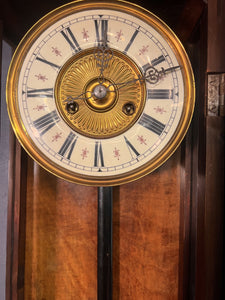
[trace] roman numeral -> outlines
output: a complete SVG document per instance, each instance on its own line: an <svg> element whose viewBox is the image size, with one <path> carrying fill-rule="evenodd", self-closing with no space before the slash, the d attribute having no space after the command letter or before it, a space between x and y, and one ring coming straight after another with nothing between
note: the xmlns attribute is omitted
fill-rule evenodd
<svg viewBox="0 0 225 300"><path fill-rule="evenodd" d="M132 36L125 49L124 52L126 54L134 41L136 37L139 32L139 30L137 29Z"/></svg>
<svg viewBox="0 0 225 300"><path fill-rule="evenodd" d="M101 142L96 142L95 145L94 161L94 166L97 167L104 167L104 159L103 155L102 146Z"/></svg>
<svg viewBox="0 0 225 300"><path fill-rule="evenodd" d="M159 57L152 60L151 62L151 66L155 66L159 64L164 61L165 61L165 59L163 55L159 56Z"/></svg>
<svg viewBox="0 0 225 300"><path fill-rule="evenodd" d="M106 45L108 41L108 20L105 20L101 18L104 16L100 15L100 20L94 20L95 25L96 37L96 39L99 47L102 44Z"/></svg>
<svg viewBox="0 0 225 300"><path fill-rule="evenodd" d="M73 50L76 53L80 51L81 51L81 49L78 42L77 41L74 35L69 27L61 31L62 36L64 37L67 42Z"/></svg>
<svg viewBox="0 0 225 300"><path fill-rule="evenodd" d="M125 135L124 137L125 141L130 153L132 157L132 158L136 158L136 157L140 155L138 151L136 149L126 137ZM135 153L135 157L134 156Z"/></svg>
<svg viewBox="0 0 225 300"><path fill-rule="evenodd" d="M151 67L150 63L146 63L148 64L143 65L142 68L144 72L147 72L145 71Z"/></svg>
<svg viewBox="0 0 225 300"><path fill-rule="evenodd" d="M36 57L36 61L37 60L46 64L49 65L55 69L56 67L56 69L60 69L60 66L57 65L51 62L40 57Z"/></svg>
<svg viewBox="0 0 225 300"><path fill-rule="evenodd" d="M148 99L173 99L174 94L174 90L172 89L148 89L147 91L147 95Z"/></svg>
<svg viewBox="0 0 225 300"><path fill-rule="evenodd" d="M60 119L56 111L56 110L53 111L39 118L33 122L33 124L38 131L40 131L40 135L42 136L43 135L54 126L55 126L56 123L60 121Z"/></svg>
<svg viewBox="0 0 225 300"><path fill-rule="evenodd" d="M43 98L53 98L53 88L46 88L44 89L28 89L27 92L27 97L32 98L36 97ZM23 93L25 93L24 91Z"/></svg>
<svg viewBox="0 0 225 300"><path fill-rule="evenodd" d="M145 72L148 68L153 67L159 64L164 61L165 61L165 57L163 55L159 56L159 57L152 60L151 63L152 64L148 63L142 66L142 68L144 71Z"/></svg>
<svg viewBox="0 0 225 300"><path fill-rule="evenodd" d="M71 156L78 138L74 133L70 132L65 141L60 149L58 153L59 154L64 157L67 154L66 158L70 160Z"/></svg>
<svg viewBox="0 0 225 300"><path fill-rule="evenodd" d="M163 131L165 127L165 125L159 121L144 113L140 119L138 123L147 129L150 130L158 135L160 135Z"/></svg>

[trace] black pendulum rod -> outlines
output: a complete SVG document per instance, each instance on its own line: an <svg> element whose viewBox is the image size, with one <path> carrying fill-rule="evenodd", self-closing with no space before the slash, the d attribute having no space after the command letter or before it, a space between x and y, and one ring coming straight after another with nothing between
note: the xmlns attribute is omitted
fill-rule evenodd
<svg viewBox="0 0 225 300"><path fill-rule="evenodd" d="M113 199L113 187L99 187L98 190L98 260L97 264L98 264L97 270L98 284L98 300L112 300L112 284L113 280L112 271L112 221Z"/></svg>

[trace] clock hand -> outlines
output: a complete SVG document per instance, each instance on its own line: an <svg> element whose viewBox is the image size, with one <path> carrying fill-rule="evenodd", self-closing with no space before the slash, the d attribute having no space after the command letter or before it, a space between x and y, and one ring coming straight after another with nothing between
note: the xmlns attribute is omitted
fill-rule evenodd
<svg viewBox="0 0 225 300"><path fill-rule="evenodd" d="M165 69L161 68L164 70L164 73L168 73L179 68L180 68L182 67L178 65L178 66L171 67L167 69Z"/></svg>
<svg viewBox="0 0 225 300"><path fill-rule="evenodd" d="M65 103L73 102L75 100L86 100L92 97L93 95L94 94L90 91L87 91L82 93L76 97L69 96L64 100L62 101ZM87 93L91 93L91 96L89 97L81 97Z"/></svg>
<svg viewBox="0 0 225 300"><path fill-rule="evenodd" d="M160 69L162 70L158 70L152 66L150 66L146 69L144 77L150 84L155 84L167 74L179 68L180 68L179 64L178 66L171 67L166 69L162 68Z"/></svg>
<svg viewBox="0 0 225 300"><path fill-rule="evenodd" d="M130 84L140 81L140 83L143 83L146 79L149 83L153 84L157 83L160 79L168 73L180 68L179 64L178 66L171 67L166 69L163 68L159 71L155 68L151 66L145 71L145 75L143 76L138 75L138 78L130 80L125 82L119 83L114 83L108 86L107 88L107 92L115 92L115 90L112 91L108 89L110 88L110 87L115 85L117 86L117 90L122 88ZM64 100L62 101L67 103L72 102L75 100L86 100L92 98L94 94L94 92L88 91L82 93L76 97L69 96ZM86 94L86 93L90 93L92 94L88 97L81 97ZM99 83L101 86L104 81L100 81ZM103 77L99 77L99 79L104 79L104 77L102 76ZM103 75L103 71L102 70L102 75Z"/></svg>
<svg viewBox="0 0 225 300"><path fill-rule="evenodd" d="M130 84L134 83L138 81L143 82L146 80L151 84L155 84L164 76L168 73L180 68L180 66L176 66L172 67L166 69L162 68L158 71L157 69L152 66L151 66L145 71L145 75L143 76L138 76L138 78L136 79L130 80L126 82L111 84L108 88L114 85L116 85L118 90ZM114 92L115 91L111 91L107 90L110 92Z"/></svg>
<svg viewBox="0 0 225 300"><path fill-rule="evenodd" d="M98 80L99 84L101 84L105 81L104 76L104 71L108 66L109 61L113 58L113 50L109 48L106 41L104 41L95 49L94 54L94 56L96 60L97 64L98 69L99 67L100 72Z"/></svg>
<svg viewBox="0 0 225 300"><path fill-rule="evenodd" d="M107 88L109 92L116 92L114 91L110 91L109 89L110 87L115 85L116 87L117 85L117 89L120 89L130 84L137 82L137 81L144 82L145 78L145 77L138 76L138 78L136 79L131 80L124 82L118 83L114 83L108 86Z"/></svg>

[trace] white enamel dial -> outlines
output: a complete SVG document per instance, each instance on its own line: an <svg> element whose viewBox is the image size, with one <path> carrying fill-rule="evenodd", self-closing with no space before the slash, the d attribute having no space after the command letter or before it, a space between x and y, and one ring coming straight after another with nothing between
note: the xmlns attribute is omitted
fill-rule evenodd
<svg viewBox="0 0 225 300"><path fill-rule="evenodd" d="M98 185L113 185L132 181L155 169L165 161L179 145L189 125L194 105L194 86L193 77L189 61L181 44L167 26L147 11L126 2L114 2L103 5L96 2L79 2L63 6L46 16L35 25L20 44L17 50L9 72L7 93L10 117L18 138L31 156L49 171L63 178L83 184ZM62 88L67 89L67 97L57 96L57 85L62 83L61 75L69 61L76 61L75 70L70 71L69 76L75 72L79 72L79 84L90 89L85 76L92 72L90 65L96 63L95 53L102 41L103 35L107 40L107 47L112 53L115 65L117 57L121 58L120 69L114 72L114 81L110 81L111 68L99 69L99 78L93 77L95 87L89 97L95 97L92 103L88 104L87 93L80 93L75 79L71 79L71 93L66 81ZM131 84L140 84L138 89L142 103L139 112L130 125L112 133L107 133L108 124L103 125L107 135L101 134L101 127L96 118L113 118L112 108L119 100L129 96L127 103L131 101L136 108L136 95ZM60 110L57 101L65 108L70 99L75 99L79 111L85 105L88 112L81 118L87 133L70 123L76 113L65 118ZM133 65L137 74L126 80L126 67L129 63ZM101 109L101 100L107 95L114 95L105 109ZM148 81L151 68L159 74L155 82ZM109 79L109 84L105 88L101 83L101 77ZM88 131L89 123L93 123L93 129ZM88 52L90 64L86 63ZM100 104L95 106L96 98ZM120 115L125 114L121 109Z"/></svg>

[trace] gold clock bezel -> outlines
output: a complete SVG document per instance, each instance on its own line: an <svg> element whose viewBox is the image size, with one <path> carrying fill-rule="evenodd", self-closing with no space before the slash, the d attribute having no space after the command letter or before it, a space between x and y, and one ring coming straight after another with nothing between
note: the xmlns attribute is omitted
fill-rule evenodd
<svg viewBox="0 0 225 300"><path fill-rule="evenodd" d="M21 144L31 157L44 168L51 173L66 180L80 184L96 186L112 186L127 183L138 179L153 171L163 164L175 151L178 147L183 139L189 127L193 115L195 98L195 83L192 68L188 57L180 41L174 33L165 23L152 13L137 5L124 1L112 1L108 2L100 1L84 1L80 0L66 4L50 12L37 22L28 32L21 41L14 54L9 70L7 79L6 94L9 115L12 126L17 137ZM56 22L65 17L77 12L97 8L101 8L124 12L132 15L151 25L155 30L159 32L171 47L180 65L182 65L181 71L183 76L184 84L184 105L182 115L178 127L167 145L151 160L147 163L133 170L123 174L111 176L105 176L101 177L82 175L71 171L58 165L44 155L34 143L24 127L20 114L18 105L17 94L18 80L23 61L33 42L48 28Z"/></svg>

